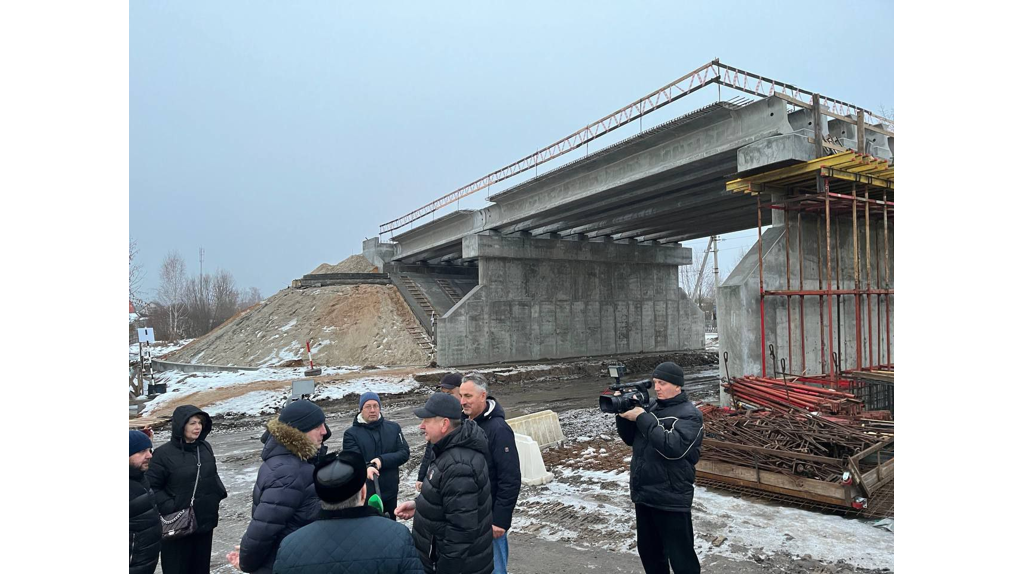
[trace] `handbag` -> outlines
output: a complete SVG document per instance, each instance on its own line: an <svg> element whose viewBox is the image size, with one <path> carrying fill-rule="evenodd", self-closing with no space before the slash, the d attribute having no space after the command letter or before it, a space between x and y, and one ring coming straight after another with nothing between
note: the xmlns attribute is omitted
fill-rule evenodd
<svg viewBox="0 0 1024 574"><path fill-rule="evenodd" d="M201 460L197 451L197 472L196 479L190 503L188 507L170 515L161 515L162 539L167 540L179 539L194 533L197 527L194 509L194 503L201 467Z"/></svg>

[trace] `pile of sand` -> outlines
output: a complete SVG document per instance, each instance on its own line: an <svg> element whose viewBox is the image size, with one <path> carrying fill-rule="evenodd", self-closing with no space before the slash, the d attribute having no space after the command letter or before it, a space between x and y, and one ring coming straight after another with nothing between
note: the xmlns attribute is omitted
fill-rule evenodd
<svg viewBox="0 0 1024 574"><path fill-rule="evenodd" d="M401 365L425 365L429 359L407 327L420 327L395 286L389 285L352 285L304 289L285 289L243 313L214 331L166 357L168 361L237 366L266 366L297 365L306 360L305 341L312 340L314 364L322 366ZM338 264L353 266L352 260L356 257L369 264L362 256L354 256Z"/></svg>
<svg viewBox="0 0 1024 574"><path fill-rule="evenodd" d="M353 255L335 265L323 263L314 269L310 274L347 273L379 273L379 269L368 260L361 255Z"/></svg>

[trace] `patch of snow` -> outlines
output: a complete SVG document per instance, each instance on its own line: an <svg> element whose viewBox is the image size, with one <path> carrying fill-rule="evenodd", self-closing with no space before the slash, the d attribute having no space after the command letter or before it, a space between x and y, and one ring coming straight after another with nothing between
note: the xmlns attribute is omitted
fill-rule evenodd
<svg viewBox="0 0 1024 574"><path fill-rule="evenodd" d="M729 541L751 548L763 548L766 553L773 554L782 550L794 555L810 554L815 559L828 562L843 560L857 567L894 569L894 533L874 527L872 521L843 517L771 504L713 492L697 485L695 491L693 512L695 531L701 522L712 522L712 528L703 527L705 532L714 532L728 537ZM729 555L728 544L714 550L715 554ZM871 548L873 552L863 552L864 548Z"/></svg>
<svg viewBox="0 0 1024 574"><path fill-rule="evenodd" d="M380 395L405 393L418 387L419 383L410 378L374 377L365 377L328 385L319 385L314 392L312 400L336 400L352 394L361 394L365 392L372 391Z"/></svg>
<svg viewBox="0 0 1024 574"><path fill-rule="evenodd" d="M175 370L154 373L155 383L166 383L168 392L160 395L147 403L142 414L149 412L166 402L201 391L246 384L258 381L277 380L283 381L303 378L304 367L288 368L276 368L266 367L254 371L187 373ZM323 375L338 375L359 370L354 366L346 367L323 367ZM218 405L227 412L243 412L230 405ZM280 391L283 397L284 391Z"/></svg>
<svg viewBox="0 0 1024 574"><path fill-rule="evenodd" d="M251 415L256 416L273 414L284 406L290 394L288 390L262 390L248 393L238 397L219 402L209 406L205 410L210 416L223 415Z"/></svg>
<svg viewBox="0 0 1024 574"><path fill-rule="evenodd" d="M161 356L177 350L192 342L195 339L185 339L175 343L165 342L159 342L149 345L149 349L153 358L157 358ZM134 361L138 360L139 354L139 346L137 342L136 344L129 344L129 361Z"/></svg>
<svg viewBox="0 0 1024 574"><path fill-rule="evenodd" d="M292 319L290 322L280 328L281 331L287 331L289 330L297 324L297 319Z"/></svg>

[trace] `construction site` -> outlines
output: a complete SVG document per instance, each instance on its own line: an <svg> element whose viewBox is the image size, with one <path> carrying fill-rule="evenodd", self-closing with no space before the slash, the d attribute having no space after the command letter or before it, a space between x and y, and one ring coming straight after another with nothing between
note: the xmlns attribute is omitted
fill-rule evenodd
<svg viewBox="0 0 1024 574"><path fill-rule="evenodd" d="M311 399L322 405L338 437L355 414L360 391L380 392L385 414L401 424L414 454L401 473L400 500L411 499L424 443L411 409L422 404L446 371L481 370L495 379L494 393L510 416L546 422L516 428L538 445L544 481L524 484L512 526L510 572L547 572L543 557L560 556L569 571L640 572L628 480L631 449L616 437L614 418L598 411L598 398L611 382L609 366L625 365L627 381L645 379L660 361L675 361L686 370L685 391L704 416L705 436L698 466L693 521L701 563L707 572L888 572L894 568L894 131L892 119L854 104L725 64L715 59L567 136L379 226L374 237L316 268L208 334L149 361L146 381L163 392L132 397L130 426L157 428L157 443L170 434L165 424L176 405L193 404L214 415L217 432L211 435L229 494L214 541L215 571L232 572L222 556L233 548L248 522L262 424L292 397L296 381L312 381ZM703 311L679 283L680 266L711 272L683 243L745 230L757 230L756 243L715 287L716 323L710 334ZM601 148L606 135L703 89L719 91L719 100ZM458 209L462 199L515 177L513 185L490 195L482 209ZM579 149L587 154L568 163L558 159Z"/></svg>

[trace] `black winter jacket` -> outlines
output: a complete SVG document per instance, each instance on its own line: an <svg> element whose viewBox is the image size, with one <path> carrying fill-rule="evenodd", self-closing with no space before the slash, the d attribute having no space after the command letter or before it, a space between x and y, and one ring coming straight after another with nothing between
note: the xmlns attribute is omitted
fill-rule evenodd
<svg viewBox="0 0 1024 574"><path fill-rule="evenodd" d="M694 491L695 467L698 461L703 438L703 420L701 412L689 401L685 391L666 401L659 400L651 410L640 415L635 423L616 415L616 425L618 433L625 443L634 447L630 467L630 486L631 500L636 504L641 504L668 511L690 511Z"/></svg>
<svg viewBox="0 0 1024 574"><path fill-rule="evenodd" d="M423 457L421 461L417 477L417 481L422 482L424 481L430 464L433 460L433 453L432 446L428 441L425 446Z"/></svg>
<svg viewBox="0 0 1024 574"><path fill-rule="evenodd" d="M267 423L267 431L263 436L264 447L261 456L264 462L259 469L253 491L252 518L240 542L240 570L249 573L271 573L279 545L286 536L315 520L321 506L313 482L314 463L317 457L326 453L326 446L318 450L305 434L275 418Z"/></svg>
<svg viewBox="0 0 1024 574"><path fill-rule="evenodd" d="M217 472L216 460L211 446L205 439L213 427L210 417L195 406L185 405L175 409L172 418L172 439L155 449L146 475L154 493L159 514L166 515L188 508L195 487L194 508L198 533L210 532L218 525L220 501L227 497L227 492ZM199 414L203 421L203 427L198 439L192 443L186 443L183 437L184 428L189 419ZM197 470L200 479L196 485ZM197 468L197 463L201 463L201 467Z"/></svg>
<svg viewBox="0 0 1024 574"><path fill-rule="evenodd" d="M407 527L381 516L373 508L361 507L330 511L321 510L317 521L303 527L288 536L282 541L273 570L274 574L422 574L423 569Z"/></svg>
<svg viewBox="0 0 1024 574"><path fill-rule="evenodd" d="M152 491L143 471L130 466L129 491L129 553L130 557L129 574L151 574L155 571L161 544L162 529L159 514L156 508Z"/></svg>
<svg viewBox="0 0 1024 574"><path fill-rule="evenodd" d="M397 502L399 482L399 467L407 462L410 457L409 447L398 424L384 419L383 414L378 420L371 423L362 422L361 415L357 414L353 421L353 426L344 432L343 450L360 452L366 464L375 458L381 458L381 467L378 479L381 489L380 495L387 507L389 502ZM367 480L367 499L376 492L373 481Z"/></svg>
<svg viewBox="0 0 1024 574"><path fill-rule="evenodd" d="M433 445L435 457L429 469L417 500L412 535L426 574L490 574L493 569L492 542L492 522L490 490L486 460L487 438L474 421L467 421Z"/></svg>
<svg viewBox="0 0 1024 574"><path fill-rule="evenodd" d="M521 468L514 433L510 426L506 423L504 411L496 399L487 398L485 411L473 419L487 436L489 451L488 463L492 502L493 524L507 530L511 527L512 516L521 488Z"/></svg>

